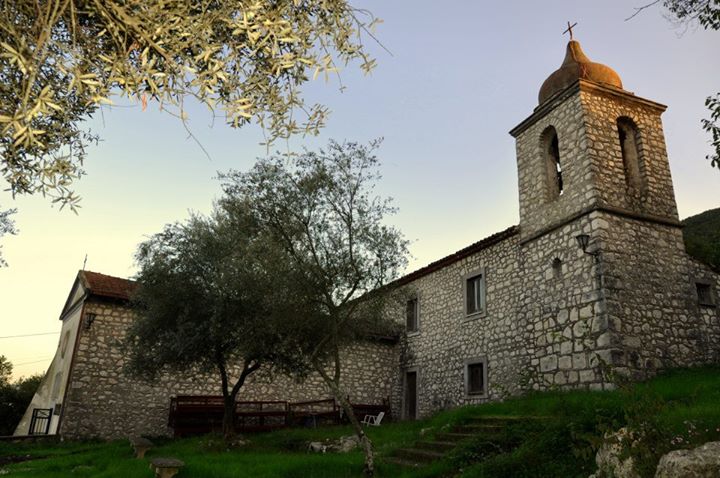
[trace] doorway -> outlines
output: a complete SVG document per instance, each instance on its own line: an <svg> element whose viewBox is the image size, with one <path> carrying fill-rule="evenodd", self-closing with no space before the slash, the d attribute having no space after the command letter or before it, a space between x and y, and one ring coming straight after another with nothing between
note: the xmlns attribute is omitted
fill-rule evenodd
<svg viewBox="0 0 720 478"><path fill-rule="evenodd" d="M404 418L407 419L413 420L417 419L417 409L418 397L417 390L418 374L417 370L408 370L405 374L405 389L404 400L405 404L404 409Z"/></svg>

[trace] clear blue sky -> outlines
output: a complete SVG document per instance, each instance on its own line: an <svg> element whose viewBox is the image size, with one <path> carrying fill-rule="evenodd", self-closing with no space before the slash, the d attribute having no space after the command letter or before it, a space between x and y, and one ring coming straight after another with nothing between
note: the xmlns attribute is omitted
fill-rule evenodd
<svg viewBox="0 0 720 478"><path fill-rule="evenodd" d="M704 157L710 152L708 138L700 129L700 118L705 117L704 98L720 89L720 32L675 29L657 8L650 9L628 22L624 21L642 1L510 1L504 2L367 0L354 5L366 7L385 20L377 34L394 56L369 43L380 65L368 78L350 67L341 73L347 90L340 94L337 82L318 80L306 88L307 98L328 104L333 113L321 137L294 140L291 147L323 145L329 138L365 141L382 136L386 138L380 155L384 162L381 192L393 196L400 212L393 220L413 242L412 270L518 222L517 178L514 143L507 132L533 111L541 82L562 63L567 37L562 35L567 20L577 21L576 35L590 59L609 65L619 73L627 90L669 106L663 121L679 210L682 218L720 205L720 172L711 169ZM212 128L210 116L202 109L191 110L191 127L211 156L209 160L174 117L162 114L152 102L145 113L138 107L107 110L90 122L104 141L91 149L86 166L88 175L76 184L83 203L80 215L54 209L40 197L12 199L0 192L0 207L18 207L16 219L21 234L0 240L10 268L0 269L0 336L59 331L58 315L87 253L87 269L128 278L134 274L133 253L138 243L170 222L187 217L188 210L208 212L219 191L215 173L229 168L246 169L264 152L259 129L232 130L218 121ZM0 340L0 352L17 364L16 376L45 370L57 346L58 335Z"/></svg>

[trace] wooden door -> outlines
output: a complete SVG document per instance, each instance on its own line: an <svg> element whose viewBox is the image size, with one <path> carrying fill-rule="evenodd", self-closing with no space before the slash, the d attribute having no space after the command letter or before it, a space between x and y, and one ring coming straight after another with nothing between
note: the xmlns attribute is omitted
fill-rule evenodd
<svg viewBox="0 0 720 478"><path fill-rule="evenodd" d="M413 420L417 418L417 371L407 371L405 378L405 418Z"/></svg>

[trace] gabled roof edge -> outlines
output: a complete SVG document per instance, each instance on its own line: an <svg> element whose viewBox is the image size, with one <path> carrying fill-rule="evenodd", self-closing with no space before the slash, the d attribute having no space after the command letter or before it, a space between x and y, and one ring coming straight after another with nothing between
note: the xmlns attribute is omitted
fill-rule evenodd
<svg viewBox="0 0 720 478"><path fill-rule="evenodd" d="M519 226L515 225L504 230L482 239L468 246L412 272L389 283L385 287L391 288L405 285L419 278L429 274L471 255L501 242L515 235L519 234Z"/></svg>

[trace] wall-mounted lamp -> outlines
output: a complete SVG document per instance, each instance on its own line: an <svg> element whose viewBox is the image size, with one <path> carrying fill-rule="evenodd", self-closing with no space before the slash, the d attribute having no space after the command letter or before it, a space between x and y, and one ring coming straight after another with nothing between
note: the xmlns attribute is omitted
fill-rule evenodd
<svg viewBox="0 0 720 478"><path fill-rule="evenodd" d="M575 237L577 241L578 245L584 253L592 256L597 258L599 251L590 252L586 251L590 241L590 236L587 234L580 234Z"/></svg>
<svg viewBox="0 0 720 478"><path fill-rule="evenodd" d="M587 234L581 234L576 236L577 243L584 253L586 253L586 250L589 243L590 236Z"/></svg>
<svg viewBox="0 0 720 478"><path fill-rule="evenodd" d="M96 314L94 313L87 313L84 318L84 329L88 331L91 327L96 318Z"/></svg>

